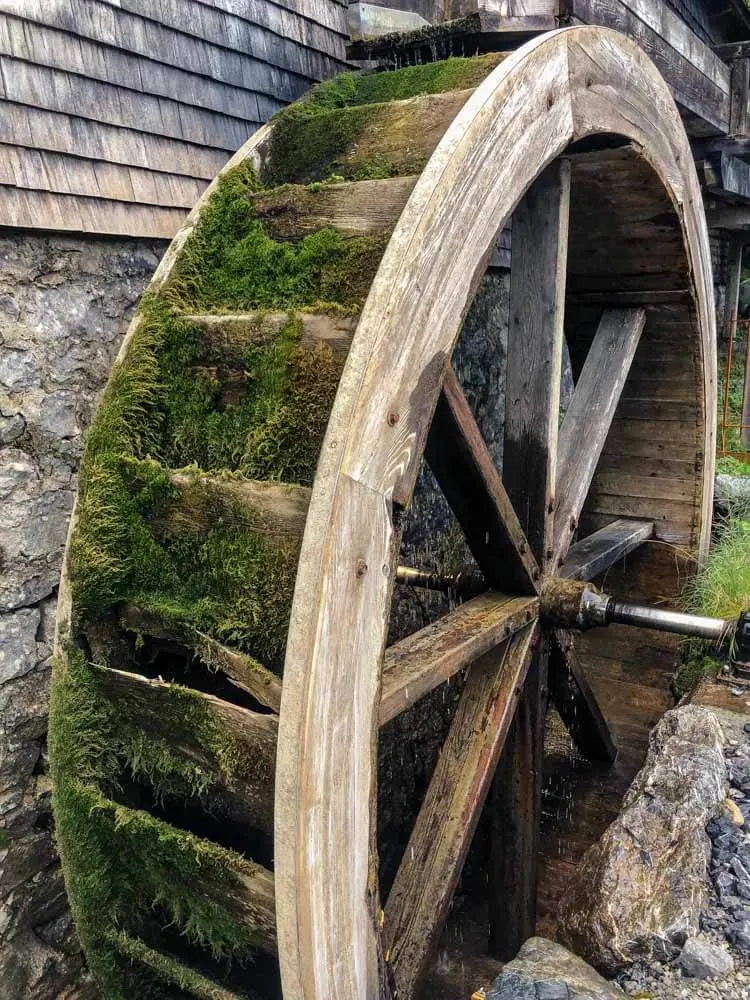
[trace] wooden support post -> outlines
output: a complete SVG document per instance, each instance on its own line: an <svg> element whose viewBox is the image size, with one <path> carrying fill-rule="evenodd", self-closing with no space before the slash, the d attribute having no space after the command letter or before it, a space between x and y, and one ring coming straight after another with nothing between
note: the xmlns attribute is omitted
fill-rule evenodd
<svg viewBox="0 0 750 1000"><path fill-rule="evenodd" d="M725 303L723 329L723 335L727 342L733 338L736 326L743 250L743 237L731 237L727 263L727 280L725 296Z"/></svg>
<svg viewBox="0 0 750 1000"><path fill-rule="evenodd" d="M741 422L742 428L740 434L741 443L744 448L750 450L750 328L747 332L747 336L745 352L744 391L741 415Z"/></svg>
<svg viewBox="0 0 750 1000"><path fill-rule="evenodd" d="M560 159L547 168L520 203L513 216L513 252L511 264L510 315L506 397L507 401L503 473L504 483L539 564L543 564L552 558L559 394L562 351L570 185L570 163ZM537 859L541 794L544 722L547 704L547 647L542 643L535 655L493 787L492 800L490 947L494 956L505 959L512 957L525 939L533 933L536 911Z"/></svg>
<svg viewBox="0 0 750 1000"><path fill-rule="evenodd" d="M744 137L750 135L750 113L748 107L748 99L750 95L750 58L745 57L736 59L731 66L730 89L730 111L729 136Z"/></svg>

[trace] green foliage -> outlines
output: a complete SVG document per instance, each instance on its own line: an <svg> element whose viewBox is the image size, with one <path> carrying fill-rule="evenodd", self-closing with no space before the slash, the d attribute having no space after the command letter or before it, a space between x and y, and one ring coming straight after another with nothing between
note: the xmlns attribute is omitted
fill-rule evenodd
<svg viewBox="0 0 750 1000"><path fill-rule="evenodd" d="M716 466L716 473L736 477L750 477L750 462L745 462L732 456L725 456L717 459Z"/></svg>
<svg viewBox="0 0 750 1000"><path fill-rule="evenodd" d="M188 993L197 1000L231 1000L235 995L189 968L176 962L168 956L150 948L142 941L121 932L112 935L111 942L116 953L129 962L133 971L138 970L139 980L139 998L143 996L143 989L148 990L150 977L143 983L143 966L154 973L154 978L162 988L152 995L162 998L163 994L163 983L172 985Z"/></svg>

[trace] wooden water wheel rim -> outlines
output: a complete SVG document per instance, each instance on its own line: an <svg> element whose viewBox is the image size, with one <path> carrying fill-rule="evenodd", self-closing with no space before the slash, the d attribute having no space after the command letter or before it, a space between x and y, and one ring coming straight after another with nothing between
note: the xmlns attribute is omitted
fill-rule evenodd
<svg viewBox="0 0 750 1000"><path fill-rule="evenodd" d="M461 324L498 232L528 189L571 143L605 132L634 142L663 185L680 223L692 287L695 332L702 369L704 416L713 414L715 346L707 231L689 144L668 87L643 52L626 38L605 29L570 28L536 39L512 55L477 89L449 128L417 184L395 230L363 310L332 413L317 472L303 543L288 640L280 721L275 806L276 908L284 995L314 1000L351 1000L387 994L382 940L403 914L380 913L373 853L372 790L374 786L382 662L399 535L393 513L409 503L431 421L447 376L447 408L460 417L462 402L450 373L449 362ZM710 521L713 421L704 418L703 463L696 532L698 553L705 551ZM536 625L506 641L507 658L520 682L527 671ZM540 561L546 576L564 555L572 535L565 524L546 538ZM565 167L545 175L559 192L561 247L565 241ZM550 421L548 477L554 479L555 424ZM506 535L516 541L518 571L531 565L520 548L515 526ZM415 976L393 966L403 996ZM403 969L415 955L401 942ZM482 795L466 795L476 809Z"/></svg>

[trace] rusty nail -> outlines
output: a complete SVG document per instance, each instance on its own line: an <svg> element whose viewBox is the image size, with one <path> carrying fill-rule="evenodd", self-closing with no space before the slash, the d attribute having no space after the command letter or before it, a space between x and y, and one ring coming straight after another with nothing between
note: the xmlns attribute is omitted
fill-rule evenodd
<svg viewBox="0 0 750 1000"><path fill-rule="evenodd" d="M357 559L356 568L356 573L357 577L362 577L366 573L367 569L367 564L364 559Z"/></svg>
<svg viewBox="0 0 750 1000"><path fill-rule="evenodd" d="M398 423L400 419L400 413L393 411L388 414L387 423L392 427Z"/></svg>

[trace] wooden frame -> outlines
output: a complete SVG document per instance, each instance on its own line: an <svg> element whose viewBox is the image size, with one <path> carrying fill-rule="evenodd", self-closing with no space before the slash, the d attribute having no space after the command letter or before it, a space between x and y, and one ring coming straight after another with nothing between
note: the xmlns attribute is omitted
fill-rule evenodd
<svg viewBox="0 0 750 1000"><path fill-rule="evenodd" d="M616 133L635 143L667 193L680 227L692 289L692 336L701 375L702 435L695 458L703 467L687 530L699 557L707 546L712 488L713 422L705 417L715 406L715 352L710 263L700 192L687 138L667 85L637 45L605 28L570 28L534 40L513 54L478 88L448 130L416 186L390 242L355 334L324 444L307 521L289 633L280 720L275 809L276 903L284 995L313 1000L351 1000L388 995L381 930L383 922L372 850L375 762L385 628L399 539L394 511L409 503L433 415L465 311L491 253L497 233L533 182L572 142L599 133ZM406 341L403 330L419 331Z"/></svg>

